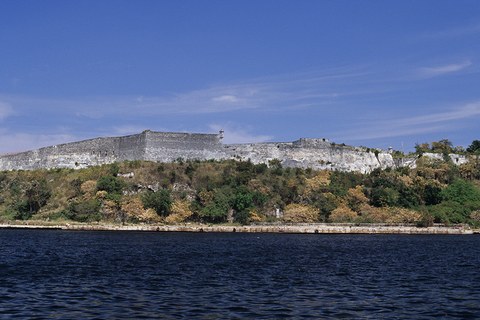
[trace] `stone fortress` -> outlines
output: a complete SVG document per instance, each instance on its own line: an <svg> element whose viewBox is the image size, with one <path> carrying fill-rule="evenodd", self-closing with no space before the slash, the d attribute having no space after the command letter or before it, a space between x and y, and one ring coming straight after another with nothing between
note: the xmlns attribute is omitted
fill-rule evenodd
<svg viewBox="0 0 480 320"><path fill-rule="evenodd" d="M278 159L284 167L292 167L346 171L353 171L367 173L377 168L385 169L389 167L408 166L415 166L415 159L394 159L391 153L375 149L371 150L363 147L354 147L332 143L325 139L302 138L293 142L234 144L222 144L223 130L216 134L175 133L167 132L156 132L147 130L138 134L116 137L103 137L51 146L24 152L0 156L0 170L25 170L63 168L81 168L130 160L143 160L159 162L172 162L180 158L186 160L220 160L233 159L268 164L270 160ZM451 154L451 160L458 164L464 163L468 160L463 156Z"/></svg>

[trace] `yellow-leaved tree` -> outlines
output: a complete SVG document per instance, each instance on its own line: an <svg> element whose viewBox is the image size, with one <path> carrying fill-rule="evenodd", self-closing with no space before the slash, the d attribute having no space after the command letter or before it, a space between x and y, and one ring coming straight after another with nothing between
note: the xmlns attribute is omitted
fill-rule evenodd
<svg viewBox="0 0 480 320"><path fill-rule="evenodd" d="M176 200L172 203L171 210L170 208L171 212L165 219L165 223L166 222L170 224L182 223L192 216L193 212L190 209L190 203L186 200Z"/></svg>
<svg viewBox="0 0 480 320"><path fill-rule="evenodd" d="M309 223L318 222L319 216L319 210L313 206L300 204L290 204L285 207L283 219L285 222L292 223Z"/></svg>
<svg viewBox="0 0 480 320"><path fill-rule="evenodd" d="M358 215L355 211L351 210L347 205L343 204L342 204L332 211L329 218L331 222L337 223L341 223L354 222Z"/></svg>

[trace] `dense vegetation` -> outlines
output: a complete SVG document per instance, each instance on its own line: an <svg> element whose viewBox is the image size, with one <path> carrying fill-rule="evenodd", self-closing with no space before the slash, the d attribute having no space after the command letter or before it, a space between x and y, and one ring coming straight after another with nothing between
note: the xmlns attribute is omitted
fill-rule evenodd
<svg viewBox="0 0 480 320"><path fill-rule="evenodd" d="M424 152L438 151L447 152L453 150L447 139L437 143L417 145L417 169L406 168L379 170L366 174L293 168L283 168L278 160L271 160L269 165L235 161L184 161L180 159L173 163L158 163L139 161L132 161L77 170L66 169L0 172L0 220L68 220L82 222L104 221L122 223L154 222L171 223L195 222L214 223L234 222L244 224L248 223L281 221L291 223L303 222L412 223L425 226L434 223L467 223L480 226L480 142L475 140L469 148L462 151L470 157L469 163L457 166L447 159L437 160L420 156ZM275 215L278 208L283 215L278 220Z"/></svg>

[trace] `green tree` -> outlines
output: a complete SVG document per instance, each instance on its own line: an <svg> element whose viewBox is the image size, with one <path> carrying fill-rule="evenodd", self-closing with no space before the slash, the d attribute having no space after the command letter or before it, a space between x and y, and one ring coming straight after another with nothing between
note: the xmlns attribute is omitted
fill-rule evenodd
<svg viewBox="0 0 480 320"><path fill-rule="evenodd" d="M143 204L145 208L151 208L155 210L158 215L162 216L166 216L170 213L172 204L172 200L171 193L168 189L162 189L155 192L148 192L143 194L142 199Z"/></svg>
<svg viewBox="0 0 480 320"><path fill-rule="evenodd" d="M460 179L458 179L441 191L442 202L429 208L429 210L435 218L435 222L454 223L467 223L470 219L470 215L472 211L480 209L480 189L470 182Z"/></svg>
<svg viewBox="0 0 480 320"><path fill-rule="evenodd" d="M466 223L472 210L466 206L458 202L454 201L443 201L442 203L432 206L428 207L429 211L434 218L434 221L438 223Z"/></svg>
<svg viewBox="0 0 480 320"><path fill-rule="evenodd" d="M97 182L97 186L96 187L98 191L105 191L110 194L121 194L123 189L125 188L125 184L124 181L117 177L110 175L106 176L102 176Z"/></svg>
<svg viewBox="0 0 480 320"><path fill-rule="evenodd" d="M34 180L28 184L25 194L24 198L17 202L13 205L14 217L16 219L26 220L36 213L44 206L48 203L47 202L51 196L51 191L45 179L39 180Z"/></svg>
<svg viewBox="0 0 480 320"><path fill-rule="evenodd" d="M399 195L397 203L400 206L406 208L415 208L419 206L421 201L420 195L418 193L414 188L405 186L406 185L402 185L399 189Z"/></svg>
<svg viewBox="0 0 480 320"><path fill-rule="evenodd" d="M431 152L431 151L429 143L427 143L417 144L419 143L415 144L415 153L419 155L423 154L424 153Z"/></svg>
<svg viewBox="0 0 480 320"><path fill-rule="evenodd" d="M362 174L351 172L347 172L335 171L331 173L329 186L328 188L330 192L338 196L345 196L350 188L354 188L358 185L362 184L364 177Z"/></svg>
<svg viewBox="0 0 480 320"><path fill-rule="evenodd" d="M433 142L431 143L432 147L432 152L439 153L448 154L453 152L453 147L452 142L447 139L443 139L436 142Z"/></svg>
<svg viewBox="0 0 480 320"><path fill-rule="evenodd" d="M396 206L398 202L399 196L399 192L396 190L392 188L388 187L376 187L371 190L370 199L373 206L379 207Z"/></svg>
<svg viewBox="0 0 480 320"><path fill-rule="evenodd" d="M205 204L200 210L199 214L201 219L206 222L217 223L227 222L228 212L231 208L232 198L231 190L226 187L224 188L216 189L213 192L213 199Z"/></svg>
<svg viewBox="0 0 480 320"><path fill-rule="evenodd" d="M236 165L237 176L236 177L236 184L239 185L243 185L248 183L255 175L255 167L250 160L246 161L239 161Z"/></svg>
<svg viewBox="0 0 480 320"><path fill-rule="evenodd" d="M43 207L51 196L51 192L49 187L45 179L39 181L33 180L30 185L27 189L26 194L27 202L29 207L29 211L33 214L38 212L42 206Z"/></svg>
<svg viewBox="0 0 480 320"><path fill-rule="evenodd" d="M245 188L239 188L234 195L231 205L235 213L234 217L236 221L242 224L248 223L250 212L249 214L250 209L254 206L254 194Z"/></svg>
<svg viewBox="0 0 480 320"><path fill-rule="evenodd" d="M480 140L474 140L471 144L466 150L469 153L476 154L480 153Z"/></svg>
<svg viewBox="0 0 480 320"><path fill-rule="evenodd" d="M451 184L447 187L441 192L442 198L445 201L450 201L457 202L463 204L474 202L480 202L480 189L470 182L466 181L462 179L457 179Z"/></svg>
<svg viewBox="0 0 480 320"><path fill-rule="evenodd" d="M311 197L309 204L311 204L318 209L319 209L319 215L320 221L324 222L328 221L330 215L333 210L337 208L338 204L335 200L333 195L331 194L332 197L328 197L324 194L319 192L315 192Z"/></svg>
<svg viewBox="0 0 480 320"><path fill-rule="evenodd" d="M439 187L435 185L431 184L427 184L424 188L423 193L423 200L426 206L427 205L434 205L438 204L442 201L442 197L441 193L442 189Z"/></svg>

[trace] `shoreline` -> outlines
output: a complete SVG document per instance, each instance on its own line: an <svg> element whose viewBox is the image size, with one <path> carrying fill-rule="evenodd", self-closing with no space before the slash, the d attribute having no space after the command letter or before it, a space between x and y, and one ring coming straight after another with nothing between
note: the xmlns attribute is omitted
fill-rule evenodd
<svg viewBox="0 0 480 320"><path fill-rule="evenodd" d="M275 233L298 234L448 234L457 235L476 234L480 233L480 229L473 229L463 226L454 226L448 227L444 226L422 227L411 226L347 225L314 224L294 225L254 225L238 226L216 225L145 225L141 224L135 225L105 224L72 224L68 223L60 224L20 224L0 223L0 229L42 229L59 230L82 231L131 231L162 232L225 233Z"/></svg>

